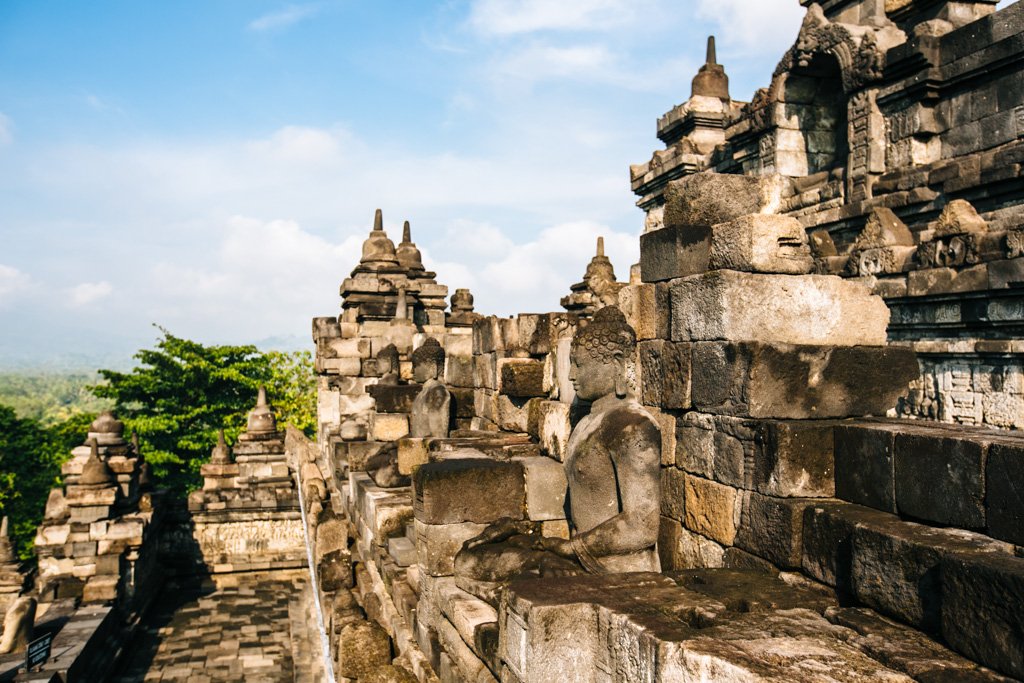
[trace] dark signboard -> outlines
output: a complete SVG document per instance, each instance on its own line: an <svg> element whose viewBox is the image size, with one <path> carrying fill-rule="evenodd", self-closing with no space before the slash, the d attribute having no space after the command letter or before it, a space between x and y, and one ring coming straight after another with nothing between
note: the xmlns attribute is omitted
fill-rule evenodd
<svg viewBox="0 0 1024 683"><path fill-rule="evenodd" d="M50 655L53 638L53 633L48 633L29 643L26 654L26 666L31 671L34 667L42 665L49 659Z"/></svg>

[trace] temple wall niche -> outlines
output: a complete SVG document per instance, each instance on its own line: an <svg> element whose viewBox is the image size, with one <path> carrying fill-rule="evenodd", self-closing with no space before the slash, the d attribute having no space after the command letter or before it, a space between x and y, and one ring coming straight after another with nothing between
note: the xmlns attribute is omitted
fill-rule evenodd
<svg viewBox="0 0 1024 683"><path fill-rule="evenodd" d="M847 97L843 91L837 60L832 55L818 54L809 65L787 75L781 89L779 126L777 133L776 171L784 176L801 177L845 167L849 150L848 134Z"/></svg>

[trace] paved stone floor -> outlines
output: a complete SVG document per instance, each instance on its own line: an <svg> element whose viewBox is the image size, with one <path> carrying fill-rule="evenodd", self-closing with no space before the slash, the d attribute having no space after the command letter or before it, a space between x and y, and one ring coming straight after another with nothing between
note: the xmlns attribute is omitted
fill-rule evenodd
<svg viewBox="0 0 1024 683"><path fill-rule="evenodd" d="M285 575L252 575L220 578L217 584L188 589L168 586L151 610L127 652L125 661L110 683L170 681L185 683L267 683L312 681L307 664L317 651L311 649L303 598L308 596L308 582L302 572Z"/></svg>

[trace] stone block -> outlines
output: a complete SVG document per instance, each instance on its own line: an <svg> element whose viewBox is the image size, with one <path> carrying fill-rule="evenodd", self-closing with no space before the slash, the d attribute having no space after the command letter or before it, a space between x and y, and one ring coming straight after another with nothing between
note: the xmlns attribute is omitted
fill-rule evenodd
<svg viewBox="0 0 1024 683"><path fill-rule="evenodd" d="M564 459L571 430L570 415L570 405L559 401L543 401L539 407L539 422L540 444L544 452L551 457L560 461Z"/></svg>
<svg viewBox="0 0 1024 683"><path fill-rule="evenodd" d="M545 388L545 371L543 362L535 359L518 359L506 358L497 361L498 383L498 390L501 394L512 397L520 398L543 397L547 395Z"/></svg>
<svg viewBox="0 0 1024 683"><path fill-rule="evenodd" d="M473 324L473 346L474 354L481 354L492 353L500 350L504 350L504 343L502 337L500 319L494 316L488 316L476 320Z"/></svg>
<svg viewBox="0 0 1024 683"><path fill-rule="evenodd" d="M986 466L986 517L988 534L996 538L1024 546L1024 446L997 444L990 445Z"/></svg>
<svg viewBox="0 0 1024 683"><path fill-rule="evenodd" d="M685 474L680 470L673 467L663 467L660 472L661 508L661 515L680 521L685 520Z"/></svg>
<svg viewBox="0 0 1024 683"><path fill-rule="evenodd" d="M474 355L474 387L478 389L485 389L493 391L497 388L497 355L493 352Z"/></svg>
<svg viewBox="0 0 1024 683"><path fill-rule="evenodd" d="M665 409L681 409L690 407L691 359L690 344L659 340L640 342L638 347L640 362L640 395L642 403Z"/></svg>
<svg viewBox="0 0 1024 683"><path fill-rule="evenodd" d="M789 216L749 214L712 227L709 269L725 269L757 273L805 274L811 272L813 261L805 230L798 220Z"/></svg>
<svg viewBox="0 0 1024 683"><path fill-rule="evenodd" d="M986 444L967 438L937 435L897 433L895 438L894 461L896 505L901 514L937 523L972 529L985 529L985 458Z"/></svg>
<svg viewBox="0 0 1024 683"><path fill-rule="evenodd" d="M804 509L801 566L804 572L813 578L835 588L843 594L852 595L853 591L852 571L853 533L855 526L862 523L867 524L884 525L893 520L892 515L858 505L818 501Z"/></svg>
<svg viewBox="0 0 1024 683"><path fill-rule="evenodd" d="M420 385L415 384L407 385L384 385L378 384L367 387L368 394L374 398L376 413L410 413L414 402L421 389Z"/></svg>
<svg viewBox="0 0 1024 683"><path fill-rule="evenodd" d="M658 547L662 571L666 571L699 568L714 568L724 566L724 555L726 550L719 544L687 529L678 521L669 517L662 516L660 520Z"/></svg>
<svg viewBox="0 0 1024 683"><path fill-rule="evenodd" d="M338 671L341 676L354 679L366 677L377 669L391 664L391 650L390 639L385 631L378 625L369 621L356 621L344 627L338 640Z"/></svg>
<svg viewBox="0 0 1024 683"><path fill-rule="evenodd" d="M519 463L523 469L525 480L527 518L536 521L546 521L566 519L567 480L564 469L561 463L549 457L537 456L516 457L512 460Z"/></svg>
<svg viewBox="0 0 1024 683"><path fill-rule="evenodd" d="M758 456L759 446L755 429L756 422L740 418L705 414L693 411L686 413L677 420L676 441L676 465L685 471L737 488L751 488L755 460Z"/></svg>
<svg viewBox="0 0 1024 683"><path fill-rule="evenodd" d="M641 235L641 269L644 282L649 283L665 281L722 269L755 273L807 274L812 270L813 261L805 230L796 219L788 216L750 214L710 227L703 225L674 225Z"/></svg>
<svg viewBox="0 0 1024 683"><path fill-rule="evenodd" d="M736 537L742 500L737 489L705 479L685 474L685 526L723 545L732 546Z"/></svg>
<svg viewBox="0 0 1024 683"><path fill-rule="evenodd" d="M697 173L669 183L665 191L664 225L668 226L683 225L714 225L730 221L749 214L771 213L780 206L782 193L786 181L776 175L748 176L742 175L707 173Z"/></svg>
<svg viewBox="0 0 1024 683"><path fill-rule="evenodd" d="M413 477L414 504L416 520L428 524L450 524L466 522L489 523L501 518L524 519L526 503L524 467L518 462L499 462L482 459L451 459L427 464L417 469Z"/></svg>
<svg viewBox="0 0 1024 683"><path fill-rule="evenodd" d="M781 422L768 421L758 423L756 440L760 445L758 456L754 460L753 485L758 492L776 497L831 497L835 494L833 423L820 421L787 421Z"/></svg>
<svg viewBox="0 0 1024 683"><path fill-rule="evenodd" d="M975 533L954 529L941 529L904 521L892 515L889 519L855 524L852 536L852 579L854 596L863 603L883 613L930 632L939 631L942 600L940 561L946 556L963 553L993 553L1011 555L1012 546Z"/></svg>
<svg viewBox="0 0 1024 683"><path fill-rule="evenodd" d="M670 225L641 235L641 276L644 283L656 283L705 272L709 269L711 242L711 227L707 225Z"/></svg>
<svg viewBox="0 0 1024 683"><path fill-rule="evenodd" d="M529 408L527 399L513 398L503 394L494 395L495 421L501 431L527 433L529 425Z"/></svg>
<svg viewBox="0 0 1024 683"><path fill-rule="evenodd" d="M474 361L473 356L456 356L448 355L446 361L444 383L450 387L462 387L469 388L473 387L474 381L473 369L474 367Z"/></svg>
<svg viewBox="0 0 1024 683"><path fill-rule="evenodd" d="M451 576L454 572L454 558L466 540L474 538L483 532L487 525L470 522L455 524L425 524L417 520L414 523L418 564L428 576Z"/></svg>
<svg viewBox="0 0 1024 683"><path fill-rule="evenodd" d="M741 521L735 541L737 546L769 561L782 569L798 569L801 565L801 557L804 509L815 503L815 499L787 498L778 498L745 491Z"/></svg>
<svg viewBox="0 0 1024 683"><path fill-rule="evenodd" d="M370 433L374 441L385 442L396 441L408 435L409 431L409 420L408 415L392 413L373 413L371 420L371 428Z"/></svg>
<svg viewBox="0 0 1024 683"><path fill-rule="evenodd" d="M338 454L347 464L350 471L360 472L365 471L367 462L375 455L376 455L385 444L377 442L357 442L338 443Z"/></svg>
<svg viewBox="0 0 1024 683"><path fill-rule="evenodd" d="M1024 559L1005 555L977 553L944 556L941 563L942 586L941 599L941 631L944 638L953 648L970 658L1010 676L1024 679L1024 572Z"/></svg>
<svg viewBox="0 0 1024 683"><path fill-rule="evenodd" d="M427 438L406 437L399 440L397 453L399 473L403 475L410 475L420 466L429 462L429 452Z"/></svg>
<svg viewBox="0 0 1024 683"><path fill-rule="evenodd" d="M667 339L670 335L669 312L670 312L668 283L660 284L640 284L624 286L618 293L618 306L623 312L628 322L636 333L638 340L659 339Z"/></svg>
<svg viewBox="0 0 1024 683"><path fill-rule="evenodd" d="M894 457L895 436L898 426L876 425L850 425L836 427L834 432L835 448L835 482L836 496L841 499L887 512L896 513Z"/></svg>
<svg viewBox="0 0 1024 683"><path fill-rule="evenodd" d="M691 390L693 406L705 412L760 418L803 419L882 415L894 407L911 382L919 377L918 363L913 351L904 347L841 347L721 342L699 342L692 345L693 378Z"/></svg>
<svg viewBox="0 0 1024 683"><path fill-rule="evenodd" d="M764 275L722 270L678 279L671 283L672 339L676 341L727 340L846 346L883 346L886 342L889 311L883 299L874 295L862 284L834 276L814 275Z"/></svg>

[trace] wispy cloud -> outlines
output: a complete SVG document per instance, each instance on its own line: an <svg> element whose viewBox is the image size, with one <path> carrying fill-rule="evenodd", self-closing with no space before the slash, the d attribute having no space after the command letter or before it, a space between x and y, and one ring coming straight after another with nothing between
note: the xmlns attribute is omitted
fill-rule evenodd
<svg viewBox="0 0 1024 683"><path fill-rule="evenodd" d="M29 276L16 268L6 265L0 264L0 306L7 304L12 302L16 294L28 288L31 282Z"/></svg>
<svg viewBox="0 0 1024 683"><path fill-rule="evenodd" d="M113 287L108 281L100 281L98 282L87 282L81 283L71 288L69 292L70 298L70 303L75 306L84 306L109 296L113 291Z"/></svg>
<svg viewBox="0 0 1024 683"><path fill-rule="evenodd" d="M301 5L290 5L281 10L265 14L249 22L247 29L256 32L263 32L280 30L316 15L320 10L320 4L305 4Z"/></svg>
<svg viewBox="0 0 1024 683"><path fill-rule="evenodd" d="M486 35L510 35L549 30L583 31L588 30L608 30L634 21L643 11L643 0L574 0L570 2L553 2L549 0L476 0L471 8L467 24L476 32Z"/></svg>
<svg viewBox="0 0 1024 683"><path fill-rule="evenodd" d="M796 0L727 0L697 0L696 16L718 25L719 38L739 52L746 55L760 54L781 57L784 51L790 47L795 39L802 19L806 11Z"/></svg>
<svg viewBox="0 0 1024 683"><path fill-rule="evenodd" d="M98 112L108 112L120 114L124 114L124 110L119 106L108 101L93 93L89 93L85 95L85 100L89 107Z"/></svg>

